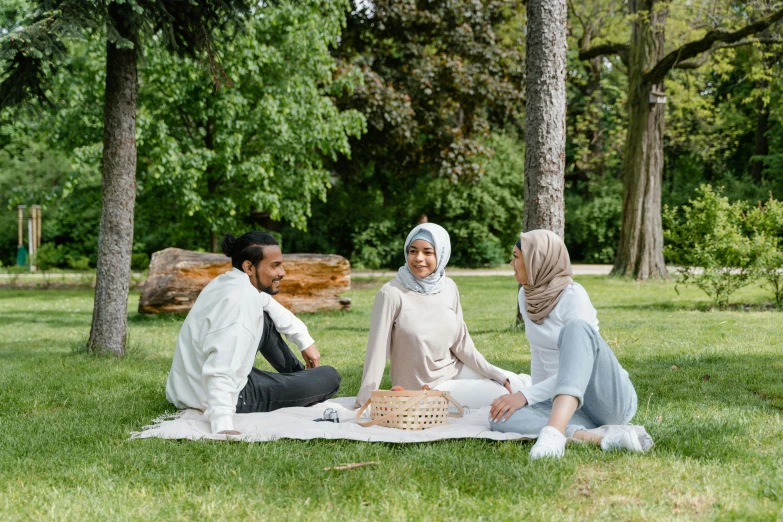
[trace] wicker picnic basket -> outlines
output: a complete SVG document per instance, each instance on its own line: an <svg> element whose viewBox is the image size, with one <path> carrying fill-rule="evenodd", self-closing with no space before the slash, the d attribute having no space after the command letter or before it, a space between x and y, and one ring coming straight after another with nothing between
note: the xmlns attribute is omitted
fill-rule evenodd
<svg viewBox="0 0 783 522"><path fill-rule="evenodd" d="M398 391L380 390L372 391L370 397L356 413L356 422L363 427L377 426L376 425L410 431L418 431L446 424L448 417L463 417L463 407L446 392L431 390L425 385L421 391ZM361 414L370 405L370 421L363 422L359 421ZM458 412L449 413L449 402L457 406Z"/></svg>

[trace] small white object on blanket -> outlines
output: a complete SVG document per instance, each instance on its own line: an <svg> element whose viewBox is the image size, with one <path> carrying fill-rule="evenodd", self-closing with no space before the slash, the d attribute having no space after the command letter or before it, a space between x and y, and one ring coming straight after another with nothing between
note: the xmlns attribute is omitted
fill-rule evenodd
<svg viewBox="0 0 783 522"><path fill-rule="evenodd" d="M212 434L210 424L200 411L188 409L171 416L164 416L138 432L131 433L131 439L145 438L227 440L254 442L271 441L285 438L302 440L319 439L343 439L372 442L411 443L451 439L478 438L497 440L535 439L539 433L529 434L506 433L491 431L489 427L489 407L469 411L461 418L449 418L447 425L419 431L406 431L378 426L366 428L358 425L355 420L354 397L340 397L309 407L285 408L266 413L235 414L233 418L235 428L241 435ZM340 423L314 422L314 418L322 418L326 408L334 408L339 413Z"/></svg>

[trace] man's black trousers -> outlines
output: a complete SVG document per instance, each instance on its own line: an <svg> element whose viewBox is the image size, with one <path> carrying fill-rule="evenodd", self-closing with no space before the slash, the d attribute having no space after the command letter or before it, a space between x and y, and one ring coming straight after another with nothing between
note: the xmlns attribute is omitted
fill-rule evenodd
<svg viewBox="0 0 783 522"><path fill-rule="evenodd" d="M239 395L236 409L236 413L266 412L286 407L308 406L325 400L335 395L340 385L340 374L331 366L321 366L307 370L288 346L276 328L269 315L264 312L264 327L258 350L278 373L252 369L245 387Z"/></svg>

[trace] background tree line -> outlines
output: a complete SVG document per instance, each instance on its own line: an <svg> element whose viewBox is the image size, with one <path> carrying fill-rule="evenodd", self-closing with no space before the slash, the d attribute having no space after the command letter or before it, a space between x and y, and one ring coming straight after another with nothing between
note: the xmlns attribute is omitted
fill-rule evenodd
<svg viewBox="0 0 783 522"><path fill-rule="evenodd" d="M455 266L481 266L502 263L522 224L524 193L526 11L522 1L440 2L269 2L244 18L238 31L214 39L214 60L168 52L161 33L147 41L139 65L134 265L141 269L152 252L170 246L213 251L221 233L255 227L281 233L286 251L336 252L349 257L355 266L390 267L398 265L403 234L423 216L444 225L452 234ZM773 3L718 0L655 2L593 0L569 5L565 177L565 237L575 261L613 263L621 237L624 160L628 159L629 46L636 33L662 33L660 57L716 30L732 33L776 13ZM712 44L708 51L671 66L665 77L662 137L661 205L685 205L703 183L722 188L729 200L753 203L783 194L780 52L777 21L738 41ZM0 117L0 196L6 211L0 219L0 261L9 265L16 256L15 205L44 204L43 239L56 263L63 267L95 265L100 216L105 33L96 28L66 41L69 51L61 67L52 72L43 100L4 108ZM3 38L8 38L34 6L20 0L5 3L0 16Z"/></svg>

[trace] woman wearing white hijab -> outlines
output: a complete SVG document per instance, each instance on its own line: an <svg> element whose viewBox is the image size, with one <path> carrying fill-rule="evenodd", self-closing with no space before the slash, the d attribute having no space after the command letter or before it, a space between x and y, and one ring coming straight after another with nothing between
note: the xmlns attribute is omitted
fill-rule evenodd
<svg viewBox="0 0 783 522"><path fill-rule="evenodd" d="M383 286L375 297L361 387L355 406L360 407L381 382L387 358L391 363L391 385L419 391L424 385L451 393L455 400L468 407L477 408L488 405L497 397L520 389L530 383L529 376L504 371L490 364L476 349L464 321L456 284L445 273L451 250L449 235L444 228L432 223L425 223L413 228L405 242L404 252L406 263L399 270L396 278Z"/></svg>
<svg viewBox="0 0 783 522"><path fill-rule="evenodd" d="M514 248L512 264L517 281L522 287L519 292L520 309L525 322L525 332L531 347L531 371L533 384L513 394L500 397L493 402L490 412L490 427L497 431L540 435L530 453L532 459L563 456L567 438L599 444L605 452L622 449L637 452L646 451L653 444L643 427L626 426L637 410L637 395L628 375L599 333L597 314L585 289L573 280L570 259L565 245L559 236L547 230L535 230L521 235Z"/></svg>

